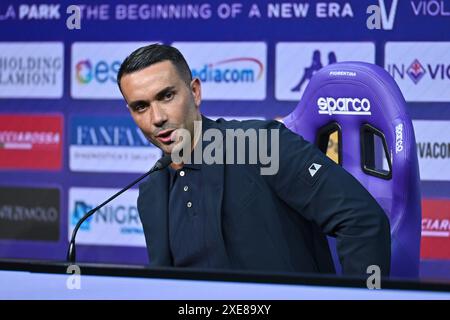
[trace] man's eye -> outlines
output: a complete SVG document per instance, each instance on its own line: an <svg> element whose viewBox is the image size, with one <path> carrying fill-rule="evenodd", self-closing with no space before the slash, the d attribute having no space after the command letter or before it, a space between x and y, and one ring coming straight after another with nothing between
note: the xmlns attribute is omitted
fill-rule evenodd
<svg viewBox="0 0 450 320"><path fill-rule="evenodd" d="M137 112L141 112L143 111L148 107L145 105L138 105L135 107L135 111Z"/></svg>
<svg viewBox="0 0 450 320"><path fill-rule="evenodd" d="M171 100L174 96L174 92L167 92L164 96L164 100Z"/></svg>

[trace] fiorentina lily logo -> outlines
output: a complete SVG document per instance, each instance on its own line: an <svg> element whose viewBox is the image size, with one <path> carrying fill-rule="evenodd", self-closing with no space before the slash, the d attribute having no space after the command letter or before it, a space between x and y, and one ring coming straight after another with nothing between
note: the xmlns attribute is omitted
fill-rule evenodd
<svg viewBox="0 0 450 320"><path fill-rule="evenodd" d="M421 64L416 58L409 67L408 66L407 73L408 75L414 83L415 84L417 84L422 78L425 74L426 72L422 65Z"/></svg>

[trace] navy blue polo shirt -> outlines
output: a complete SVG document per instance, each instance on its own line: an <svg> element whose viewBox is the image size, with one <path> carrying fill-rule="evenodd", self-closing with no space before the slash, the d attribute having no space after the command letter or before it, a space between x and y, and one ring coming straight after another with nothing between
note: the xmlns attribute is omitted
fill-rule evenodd
<svg viewBox="0 0 450 320"><path fill-rule="evenodd" d="M174 266L179 267L213 267L220 263L218 258L216 258L215 250L212 246L213 241L208 241L209 234L208 230L215 230L211 223L211 219L206 218L208 213L204 211L202 197L203 193L201 179L201 164L184 164L183 168L176 170L169 167L170 176L169 193L169 240Z"/></svg>

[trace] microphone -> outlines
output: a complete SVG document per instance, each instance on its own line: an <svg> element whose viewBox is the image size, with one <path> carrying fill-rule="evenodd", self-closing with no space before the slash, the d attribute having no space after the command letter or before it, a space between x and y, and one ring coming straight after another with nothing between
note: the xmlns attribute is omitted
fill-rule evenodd
<svg viewBox="0 0 450 320"><path fill-rule="evenodd" d="M137 179L115 194L101 204L94 208L88 212L79 220L74 229L72 233L71 240L69 244L67 256L67 261L73 264L76 258L75 241L77 233L83 222L86 220L97 211L104 206L129 189L143 179L152 173L159 170L166 168L172 161L170 155L166 155L161 157L149 171Z"/></svg>

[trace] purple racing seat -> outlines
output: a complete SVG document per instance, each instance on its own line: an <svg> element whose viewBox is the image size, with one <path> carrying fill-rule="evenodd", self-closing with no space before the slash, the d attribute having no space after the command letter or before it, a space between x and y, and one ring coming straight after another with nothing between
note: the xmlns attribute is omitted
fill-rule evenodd
<svg viewBox="0 0 450 320"><path fill-rule="evenodd" d="M343 62L329 65L323 68L314 75L307 87L301 100L293 112L283 119L286 126L306 139L316 144L323 152L327 152L330 134L337 131L338 139L338 162L364 185L388 215L390 221L392 242L391 277L419 277L421 222L421 204L420 183L415 138L412 123L406 112L406 103L396 83L388 73L380 67L372 64L357 62Z"/></svg>

